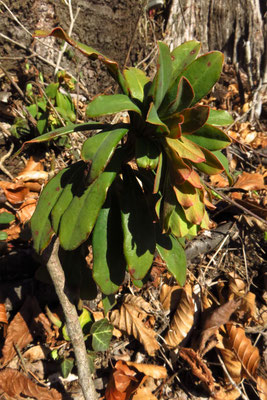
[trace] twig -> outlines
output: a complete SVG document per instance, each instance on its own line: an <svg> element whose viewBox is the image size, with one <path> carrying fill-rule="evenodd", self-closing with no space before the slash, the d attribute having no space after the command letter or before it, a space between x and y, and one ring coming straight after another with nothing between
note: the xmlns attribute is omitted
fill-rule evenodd
<svg viewBox="0 0 267 400"><path fill-rule="evenodd" d="M236 383L234 381L228 371L219 353L219 351L217 351L217 355L221 365L224 371L227 376L227 377L232 385L233 386L237 389L241 397L245 400L249 400L243 393Z"/></svg>
<svg viewBox="0 0 267 400"><path fill-rule="evenodd" d="M64 272L58 256L59 246L59 239L57 239L50 245L52 246L47 263L47 268L53 282L66 319L66 324L69 337L70 337L75 355L79 380L85 400L96 400L97 396L92 379L85 345L83 335L76 308L74 304L69 300L71 299L70 292L66 284Z"/></svg>
<svg viewBox="0 0 267 400"><path fill-rule="evenodd" d="M73 16L73 12L72 7L71 0L64 0L65 4L68 5L70 17L70 26L68 31L68 35L71 36L74 25L80 10L80 9L78 6L77 8L75 16ZM67 42L64 42L64 44L60 52L59 52L57 61L54 73L54 75L56 75L59 69L62 57L67 47Z"/></svg>
<svg viewBox="0 0 267 400"><path fill-rule="evenodd" d="M12 180L14 179L13 175L5 168L3 164L6 159L9 158L13 151L14 147L14 143L11 143L11 146L8 152L9 153L7 153L3 156L2 157L0 160L0 170L3 172Z"/></svg>
<svg viewBox="0 0 267 400"><path fill-rule="evenodd" d="M13 85L20 95L24 100L27 103L29 103L29 101L25 96L23 92L14 80L9 72L5 69L1 63L0 64L0 70L1 68L3 72L7 77L11 83Z"/></svg>
<svg viewBox="0 0 267 400"><path fill-rule="evenodd" d="M223 199L229 203L235 206L243 211L248 214L252 216L260 221L265 225L267 226L267 221L260 217L256 214L251 211L235 201L231 199L230 198L219 191L205 181L206 182L204 182L206 186L217 194Z"/></svg>

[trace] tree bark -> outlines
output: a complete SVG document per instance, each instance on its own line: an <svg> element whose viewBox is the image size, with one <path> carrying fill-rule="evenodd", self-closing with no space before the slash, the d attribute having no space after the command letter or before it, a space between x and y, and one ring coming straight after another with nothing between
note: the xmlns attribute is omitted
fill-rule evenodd
<svg viewBox="0 0 267 400"><path fill-rule="evenodd" d="M264 0L173 0L167 25L168 43L174 48L185 41L195 39L202 42L202 51L220 50L225 54L225 62L234 64L237 68L242 67L248 75L252 87L255 87L262 83L267 85L267 24L266 5Z"/></svg>

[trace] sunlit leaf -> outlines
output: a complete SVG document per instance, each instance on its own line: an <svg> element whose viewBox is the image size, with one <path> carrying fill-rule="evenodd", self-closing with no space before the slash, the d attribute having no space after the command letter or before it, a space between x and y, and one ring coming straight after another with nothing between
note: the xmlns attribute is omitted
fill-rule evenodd
<svg viewBox="0 0 267 400"><path fill-rule="evenodd" d="M137 68L131 67L123 71L126 81L128 87L132 98L134 98L142 102L144 98L144 89L146 84L151 81L149 79L143 71Z"/></svg>
<svg viewBox="0 0 267 400"><path fill-rule="evenodd" d="M216 51L212 51L214 52L207 53L198 58L189 65L183 72L183 76L187 78L193 88L195 96L193 100L191 105L194 105L208 93L220 77L223 61L223 53Z"/></svg>
<svg viewBox="0 0 267 400"><path fill-rule="evenodd" d="M86 115L89 117L97 117L105 115L109 115L124 111L134 111L141 115L141 111L138 106L134 103L130 99L127 95L121 94L115 94L113 95L100 95L94 98L88 105L86 111Z"/></svg>
<svg viewBox="0 0 267 400"><path fill-rule="evenodd" d="M92 325L90 333L91 333L92 337L92 346L94 351L104 351L108 349L112 335L113 330L113 326L109 323L107 319L103 319L96 322Z"/></svg>

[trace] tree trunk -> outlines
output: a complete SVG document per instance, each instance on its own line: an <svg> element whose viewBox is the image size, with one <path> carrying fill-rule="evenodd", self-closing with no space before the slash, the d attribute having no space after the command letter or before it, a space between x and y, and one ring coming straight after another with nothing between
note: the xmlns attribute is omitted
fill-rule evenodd
<svg viewBox="0 0 267 400"><path fill-rule="evenodd" d="M251 87L258 86L263 83L267 85L267 25L266 4L264 0L173 0L167 25L168 41L171 46L175 47L185 41L195 39L202 42L202 51L205 52L213 50L219 50L223 52L227 63L233 63L237 68L241 67L248 75Z"/></svg>

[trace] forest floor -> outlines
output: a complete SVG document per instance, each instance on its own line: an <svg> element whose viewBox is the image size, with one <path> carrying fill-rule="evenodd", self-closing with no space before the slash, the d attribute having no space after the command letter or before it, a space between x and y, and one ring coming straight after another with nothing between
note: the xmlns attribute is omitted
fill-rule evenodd
<svg viewBox="0 0 267 400"><path fill-rule="evenodd" d="M127 277L117 293L114 308L105 315L101 294L84 301L84 310L90 311L95 321L105 317L113 322L118 315L128 323L128 333L115 327L108 351L91 354L96 389L100 397L107 400L171 399L267 399L266 367L267 363L267 258L267 185L267 136L266 102L259 115L255 102L258 89L251 88L246 73L226 63L219 81L204 102L210 106L229 111L235 120L226 130L233 141L226 152L233 180L231 187L225 175L213 175L207 182L211 190L215 209L209 214L212 222L211 231L203 231L194 239L187 243L186 252L188 261L186 285L181 288L167 271L163 261L157 256L142 288L135 287ZM32 124L24 113L29 101L26 95L26 84L31 82L31 88L43 86L41 68L35 66L31 58L25 58L20 69L10 71L0 63L0 213L8 213L14 220L1 225L0 258L0 399L83 399L78 383L72 348L58 323L64 320L54 289L42 268L40 258L33 250L29 222L44 184L60 169L79 159L79 151L87 133L74 133L69 142L60 142L26 147L20 155L14 155L34 130ZM155 69L155 38L161 38L164 27L164 17L150 13L150 37L146 48L135 62L152 74ZM87 102L91 98L81 82L78 102L74 104L78 121L83 121ZM106 81L101 89L97 80L92 94L99 91L114 92L115 88ZM52 75L45 75L45 85L53 81ZM21 115L26 122L22 129L18 122ZM77 98L77 84L73 90ZM90 268L90 252L87 260Z"/></svg>

